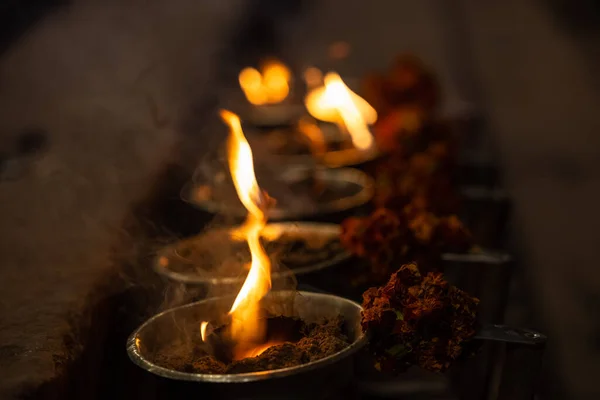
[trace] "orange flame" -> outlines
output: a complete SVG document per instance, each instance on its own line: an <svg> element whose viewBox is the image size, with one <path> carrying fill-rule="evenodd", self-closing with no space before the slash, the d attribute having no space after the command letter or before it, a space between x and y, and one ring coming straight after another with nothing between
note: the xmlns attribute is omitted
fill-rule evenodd
<svg viewBox="0 0 600 400"><path fill-rule="evenodd" d="M249 213L245 223L238 232L244 234L248 243L252 258L249 273L229 312L232 317L231 330L232 339L237 343L234 358L238 359L244 358L249 349L253 349L264 339L265 327L265 322L260 315L260 301L269 291L271 287L270 270L270 261L259 240L267 219L264 210L268 207L269 197L262 192L256 180L254 169L252 151L243 133L239 117L229 111L221 110L220 114L223 120L229 125L230 131L228 142L228 157L229 167L238 196Z"/></svg>
<svg viewBox="0 0 600 400"><path fill-rule="evenodd" d="M309 92L305 99L306 108L313 117L319 120L335 123L342 129L346 130L351 137L353 145L360 150L368 150L373 145L374 140L368 126L375 123L377 119L377 114L374 108L370 106L368 102L349 89L337 73L327 73L324 78L324 86L319 87Z"/></svg>
<svg viewBox="0 0 600 400"><path fill-rule="evenodd" d="M265 63L262 68L262 73L254 68L248 67L241 71L238 78L241 87L247 99L251 104L256 105L274 104L282 102L288 96L290 89L289 84L291 76L290 70L283 64L278 61L272 60Z"/></svg>

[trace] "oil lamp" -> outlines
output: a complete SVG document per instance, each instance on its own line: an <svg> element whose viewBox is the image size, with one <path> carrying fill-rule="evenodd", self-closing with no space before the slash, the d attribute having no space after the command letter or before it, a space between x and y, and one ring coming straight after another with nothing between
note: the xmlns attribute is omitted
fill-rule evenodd
<svg viewBox="0 0 600 400"><path fill-rule="evenodd" d="M246 118L248 122L259 127L267 127L286 126L292 124L300 115L302 111L298 105L294 105L291 99L292 95L292 74L288 67L276 59L269 59L262 64L260 70L251 67L243 68L238 77L239 84L248 103Z"/></svg>
<svg viewBox="0 0 600 400"><path fill-rule="evenodd" d="M287 291L272 291L271 262L260 240L262 235L275 236L279 234L277 229L265 230L267 219L266 211L275 203L259 186L255 176L252 149L244 136L238 116L228 111L221 111L221 117L229 125L228 154L229 169L239 199L247 211L246 221L231 232L232 236L245 239L252 257L245 279L237 295L209 299L171 310L154 317L141 327L130 339L129 351L132 359L144 368L151 366L152 372L175 379L195 380L199 377L207 383L223 383L220 388L227 390L239 390L240 386L234 383L248 383L245 398L265 398L265 389L257 387L256 382L264 382L271 387L272 377L279 377L278 382L298 383L298 377L331 380L330 390L345 386L351 377L353 354L367 342L359 324L361 309L355 302L330 295ZM281 395L281 391L275 390L266 396Z"/></svg>

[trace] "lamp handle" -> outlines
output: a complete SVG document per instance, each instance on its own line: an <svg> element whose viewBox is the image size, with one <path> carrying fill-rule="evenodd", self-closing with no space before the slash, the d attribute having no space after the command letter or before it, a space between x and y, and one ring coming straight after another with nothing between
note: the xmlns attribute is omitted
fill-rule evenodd
<svg viewBox="0 0 600 400"><path fill-rule="evenodd" d="M546 336L532 330L511 327L503 325L486 325L477 333L477 339L493 342L493 355L490 360L490 366L486 384L485 400L533 400L537 390L538 380L543 355L547 340Z"/></svg>

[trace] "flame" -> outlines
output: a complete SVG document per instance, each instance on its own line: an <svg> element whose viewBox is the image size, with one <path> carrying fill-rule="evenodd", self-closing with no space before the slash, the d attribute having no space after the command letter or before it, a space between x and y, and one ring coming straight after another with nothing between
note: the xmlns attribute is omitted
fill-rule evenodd
<svg viewBox="0 0 600 400"><path fill-rule="evenodd" d="M285 343L284 341L272 341L259 345L251 349L250 349L243 353L239 359L255 357L259 356L261 354L269 348L273 346L278 345Z"/></svg>
<svg viewBox="0 0 600 400"><path fill-rule="evenodd" d="M286 231L281 225L274 224L276 225L266 225L262 230L260 234L261 238L267 241L274 241L281 237ZM235 241L242 241L246 240L245 231L241 228L234 228L230 230L229 235L230 238Z"/></svg>
<svg viewBox="0 0 600 400"><path fill-rule="evenodd" d="M335 123L350 134L353 145L360 150L367 150L373 145L374 140L368 126L376 122L377 118L377 114L374 108L366 101L348 88L337 73L327 73L324 78L324 86L319 87L310 91L306 97L305 102L307 109L312 116L319 120Z"/></svg>
<svg viewBox="0 0 600 400"><path fill-rule="evenodd" d="M290 88L289 84L291 76L290 70L283 64L278 61L272 60L265 63L262 68L262 73L254 68L248 67L241 71L238 78L241 87L247 99L251 104L255 105L276 104L281 102L288 96Z"/></svg>
<svg viewBox="0 0 600 400"><path fill-rule="evenodd" d="M267 294L271 287L270 270L270 261L259 240L267 219L264 211L268 206L269 198L261 190L257 183L254 171L252 151L243 133L239 117L229 111L223 110L219 113L222 118L230 127L230 133L228 141L228 157L229 167L238 196L248 212L248 217L244 225L240 228L239 233L244 233L248 243L252 258L249 273L229 312L232 318L231 329L231 336L236 344L234 359L244 358L244 354L263 340L265 329L265 320L260 318L260 300Z"/></svg>
<svg viewBox="0 0 600 400"><path fill-rule="evenodd" d="M202 341L206 341L206 336L207 327L209 323L208 321L204 321L203 323L202 321L200 328Z"/></svg>

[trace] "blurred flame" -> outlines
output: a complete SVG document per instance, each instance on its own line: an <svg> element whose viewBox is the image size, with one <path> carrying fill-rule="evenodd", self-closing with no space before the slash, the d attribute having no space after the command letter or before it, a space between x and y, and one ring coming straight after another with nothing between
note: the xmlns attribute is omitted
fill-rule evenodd
<svg viewBox="0 0 600 400"><path fill-rule="evenodd" d="M368 125L375 123L377 119L377 114L374 108L370 106L368 102L349 89L337 73L327 73L324 78L324 86L319 87L309 92L305 99L305 104L310 114L315 118L319 120L335 123L350 134L354 146L361 150L367 150L373 145L374 141L372 134L369 130Z"/></svg>
<svg viewBox="0 0 600 400"><path fill-rule="evenodd" d="M241 359L250 350L263 340L266 327L265 322L260 315L260 300L267 294L271 287L270 270L270 261L259 240L267 219L264 210L268 207L269 197L262 192L256 180L254 169L252 152L250 146L243 133L239 117L229 111L221 110L220 114L222 118L230 127L230 134L228 140L228 157L229 167L238 196L248 212L248 217L244 225L240 228L239 232L245 234L251 254L251 263L248 275L229 312L232 317L231 330L231 335L236 345L234 352L234 359Z"/></svg>
<svg viewBox="0 0 600 400"><path fill-rule="evenodd" d="M268 95L263 88L262 75L258 70L249 67L242 70L239 75L239 83L247 99L251 104L258 105L265 105L268 101Z"/></svg>
<svg viewBox="0 0 600 400"><path fill-rule="evenodd" d="M289 83L291 75L290 70L283 64L277 61L269 61L263 68L263 82L269 94L269 103L278 103L284 100L289 95Z"/></svg>
<svg viewBox="0 0 600 400"><path fill-rule="evenodd" d="M208 321L204 321L203 323L202 321L200 328L202 341L206 341L206 332L208 324L209 324Z"/></svg>
<svg viewBox="0 0 600 400"><path fill-rule="evenodd" d="M311 153L316 156L320 156L324 154L327 149L327 145L323 133L319 127L314 122L307 119L301 119L298 123L298 131L305 137L309 140Z"/></svg>
<svg viewBox="0 0 600 400"><path fill-rule="evenodd" d="M274 104L282 102L289 95L289 84L291 76L290 70L286 66L280 62L275 60L270 60L263 65L262 69L262 73L254 68L248 67L241 71L238 78L240 85L247 99L251 104L256 105Z"/></svg>

